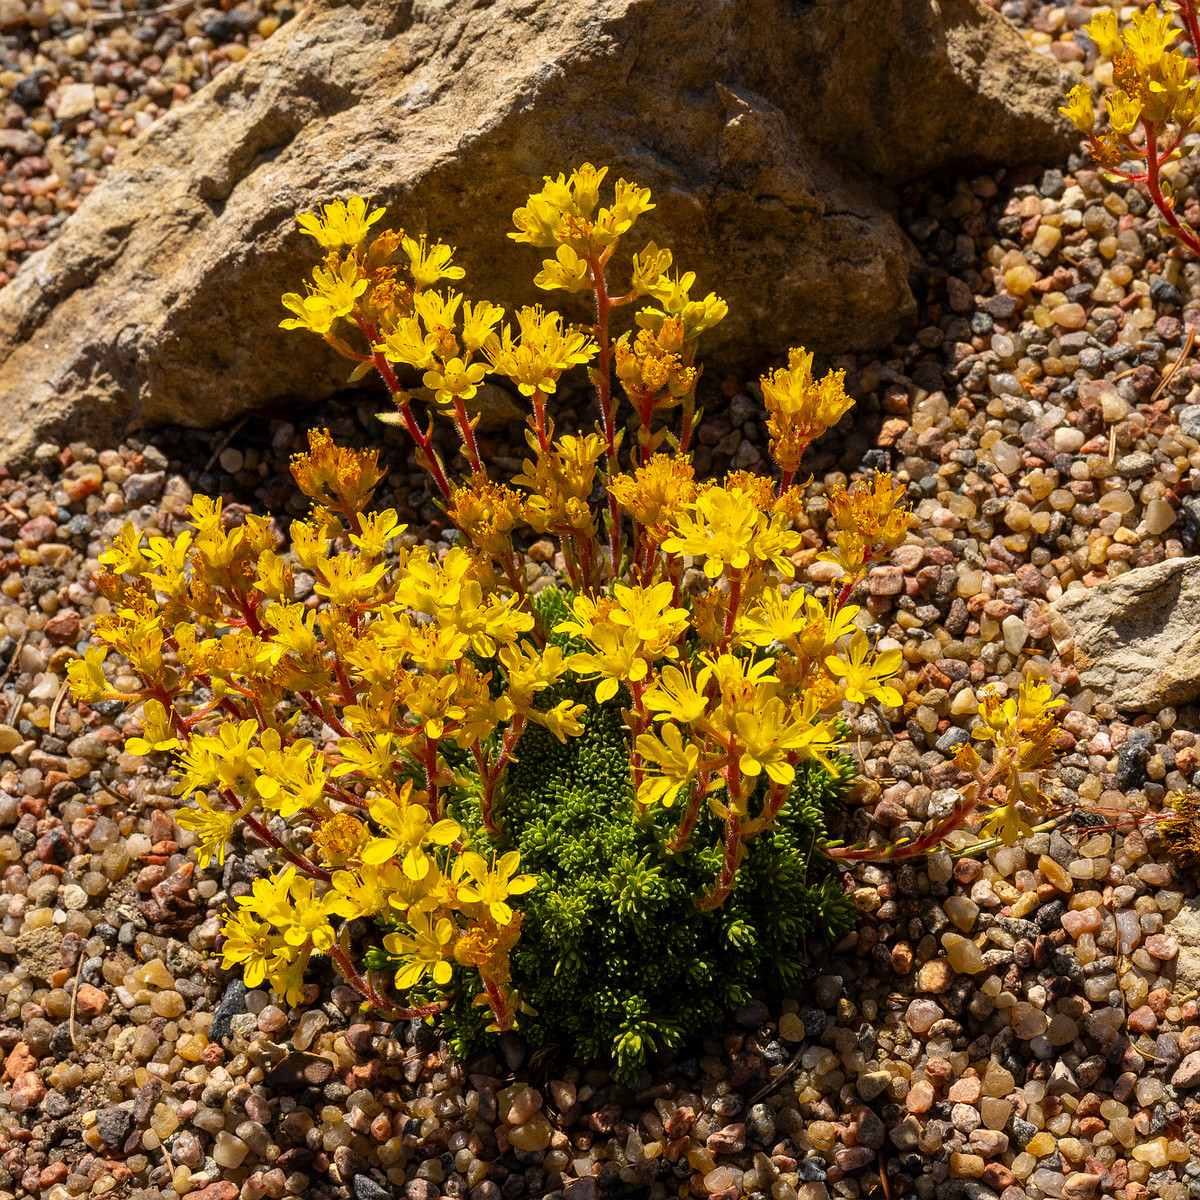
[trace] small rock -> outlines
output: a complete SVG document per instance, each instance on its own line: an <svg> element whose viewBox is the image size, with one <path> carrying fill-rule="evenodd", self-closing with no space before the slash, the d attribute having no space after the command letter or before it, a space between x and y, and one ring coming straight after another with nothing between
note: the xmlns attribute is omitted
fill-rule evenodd
<svg viewBox="0 0 1200 1200"><path fill-rule="evenodd" d="M102 990L88 983L80 983L76 993L76 1010L81 1017L90 1018L98 1015L104 1011L108 1003L108 998Z"/></svg>
<svg viewBox="0 0 1200 1200"><path fill-rule="evenodd" d="M124 498L129 505L136 506L147 503L161 495L165 482L165 471L132 474L125 481L123 488Z"/></svg>
<svg viewBox="0 0 1200 1200"><path fill-rule="evenodd" d="M288 1055L268 1071L264 1079L268 1087L284 1090L296 1090L306 1087L321 1087L330 1079L333 1072L333 1065L329 1060L309 1053L297 1052Z"/></svg>
<svg viewBox="0 0 1200 1200"><path fill-rule="evenodd" d="M73 83L61 89L57 109L55 115L59 121L67 121L86 116L96 105L95 85L89 84Z"/></svg>
<svg viewBox="0 0 1200 1200"><path fill-rule="evenodd" d="M202 1189L188 1193L190 1200L237 1200L239 1189L235 1184L222 1180L208 1185Z"/></svg>
<svg viewBox="0 0 1200 1200"><path fill-rule="evenodd" d="M1171 1084L1175 1087L1193 1087L1200 1083L1200 1050L1196 1050L1185 1056L1171 1077Z"/></svg>
<svg viewBox="0 0 1200 1200"><path fill-rule="evenodd" d="M134 1120L132 1110L123 1107L103 1106L97 1111L97 1128L101 1137L110 1150L118 1152L122 1149L134 1126Z"/></svg>

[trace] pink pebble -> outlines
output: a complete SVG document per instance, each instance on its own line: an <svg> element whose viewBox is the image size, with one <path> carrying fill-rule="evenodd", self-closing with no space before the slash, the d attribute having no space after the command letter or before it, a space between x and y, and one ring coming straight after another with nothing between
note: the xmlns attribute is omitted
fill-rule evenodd
<svg viewBox="0 0 1200 1200"><path fill-rule="evenodd" d="M1178 952L1178 943L1172 935L1158 933L1150 936L1146 939L1145 948L1152 956L1161 961L1169 961L1175 958Z"/></svg>

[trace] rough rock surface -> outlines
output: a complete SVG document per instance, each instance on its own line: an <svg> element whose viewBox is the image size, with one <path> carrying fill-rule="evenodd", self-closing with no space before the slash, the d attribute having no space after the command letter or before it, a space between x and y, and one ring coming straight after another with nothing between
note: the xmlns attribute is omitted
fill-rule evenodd
<svg viewBox="0 0 1200 1200"><path fill-rule="evenodd" d="M1180 990L1200 990L1200 899L1192 898L1184 901L1178 913L1165 927L1165 932L1175 937L1180 945L1176 963L1176 983Z"/></svg>
<svg viewBox="0 0 1200 1200"><path fill-rule="evenodd" d="M1193 701L1200 695L1200 557L1186 557L1138 568L1090 589L1068 591L1052 606L1067 622L1073 642L1074 662L1083 685L1121 710L1156 710Z"/></svg>
<svg viewBox="0 0 1200 1200"><path fill-rule="evenodd" d="M504 0L488 5L315 0L286 30L152 127L83 205L51 248L32 257L0 297L0 403L9 458L19 457L47 435L108 436L121 427L158 422L213 423L287 397L318 398L343 384L346 364L315 339L276 330L279 293L295 289L315 256L291 220L297 211L355 188L395 208L407 229L431 231L458 246L470 292L511 304L532 301L536 252L503 239L508 215L540 177L588 158L653 187L659 205L638 235L667 242L701 282L732 300L732 316L719 331L733 359L802 342L830 352L884 345L915 307L907 276L921 261L892 216L892 186L949 168L1059 158L1076 138L1054 110L1064 87L1054 63L1030 53L1013 28L975 0L823 0L799 5L789 0L610 0L605 4Z"/></svg>

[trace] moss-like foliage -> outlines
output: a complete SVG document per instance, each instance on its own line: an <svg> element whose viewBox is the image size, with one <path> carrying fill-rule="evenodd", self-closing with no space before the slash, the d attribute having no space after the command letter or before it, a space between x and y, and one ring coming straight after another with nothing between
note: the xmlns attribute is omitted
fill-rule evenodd
<svg viewBox="0 0 1200 1200"><path fill-rule="evenodd" d="M530 725L521 738L508 776L500 822L521 856L522 869L539 877L538 887L522 899L523 928L512 958L513 985L532 1011L521 1014L521 1029L532 1042L564 1045L583 1058L614 1059L617 1078L631 1079L650 1052L672 1047L749 998L756 981L794 982L803 975L802 944L809 935L837 939L852 926L854 908L814 848L824 835L826 814L845 794L852 766L844 759L836 778L814 763L800 769L791 798L772 828L747 844L735 892L717 912L701 912L693 901L711 887L720 867L718 822L705 813L686 848L673 855L664 848L680 812L659 808L640 820L634 813L627 734L621 717L623 695L604 705L595 704L593 686L576 682L548 699L550 704L565 696L588 704L584 735L561 743L543 727ZM444 1024L461 1053L478 1048L487 1012L460 993ZM479 844L487 840L478 823L478 804L462 803L454 813ZM538 599L548 630L566 613L559 593L549 592Z"/></svg>

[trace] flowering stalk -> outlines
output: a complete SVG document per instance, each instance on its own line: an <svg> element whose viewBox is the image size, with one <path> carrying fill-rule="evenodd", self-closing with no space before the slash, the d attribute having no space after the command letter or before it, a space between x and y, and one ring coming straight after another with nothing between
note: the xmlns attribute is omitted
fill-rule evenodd
<svg viewBox="0 0 1200 1200"><path fill-rule="evenodd" d="M465 409L465 405L461 396L454 396L454 420L462 438L467 458L473 472L477 474L486 474L480 459L472 422Z"/></svg>
<svg viewBox="0 0 1200 1200"><path fill-rule="evenodd" d="M712 893L697 899L697 907L703 911L715 910L723 905L735 886L737 871L743 856L743 844L745 836L740 817L731 809L726 828L721 870Z"/></svg>
<svg viewBox="0 0 1200 1200"><path fill-rule="evenodd" d="M595 379L606 446L606 469L610 479L619 471L615 418L616 413L611 394L611 357L612 351L609 328L609 316L611 305L607 290L605 271L605 259L601 256L587 256L586 261L595 298L596 312L595 336L599 351ZM608 495L608 511L610 542L610 562L611 578L616 579L619 570L620 512L616 499L610 491Z"/></svg>
<svg viewBox="0 0 1200 1200"><path fill-rule="evenodd" d="M1200 240L1192 230L1184 225L1176 213L1173 205L1163 194L1160 174L1163 163L1170 158L1182 137L1182 128L1175 143L1162 156L1158 153L1154 125L1144 118L1140 122L1145 137L1146 171L1140 178L1144 179L1150 196L1163 218L1183 244L1196 255L1200 256Z"/></svg>
<svg viewBox="0 0 1200 1200"><path fill-rule="evenodd" d="M1194 51L1192 60L1171 46L1181 29L1172 27L1172 11L1159 12L1156 4L1131 15L1128 26L1122 29L1116 12L1100 10L1085 30L1101 54L1112 59L1114 88L1104 97L1109 127L1101 133L1096 133L1096 117L1089 88L1081 82L1069 94L1067 104L1059 109L1088 137L1091 154L1108 175L1144 184L1167 227L1186 248L1200 256L1200 237L1180 220L1163 186L1162 168L1175 158L1183 138L1200 112L1200 90L1193 70L1200 50L1200 23L1193 0L1187 0L1177 9ZM1131 173L1122 166L1127 159L1145 162L1145 171ZM1132 136L1139 128L1142 136L1140 145Z"/></svg>

